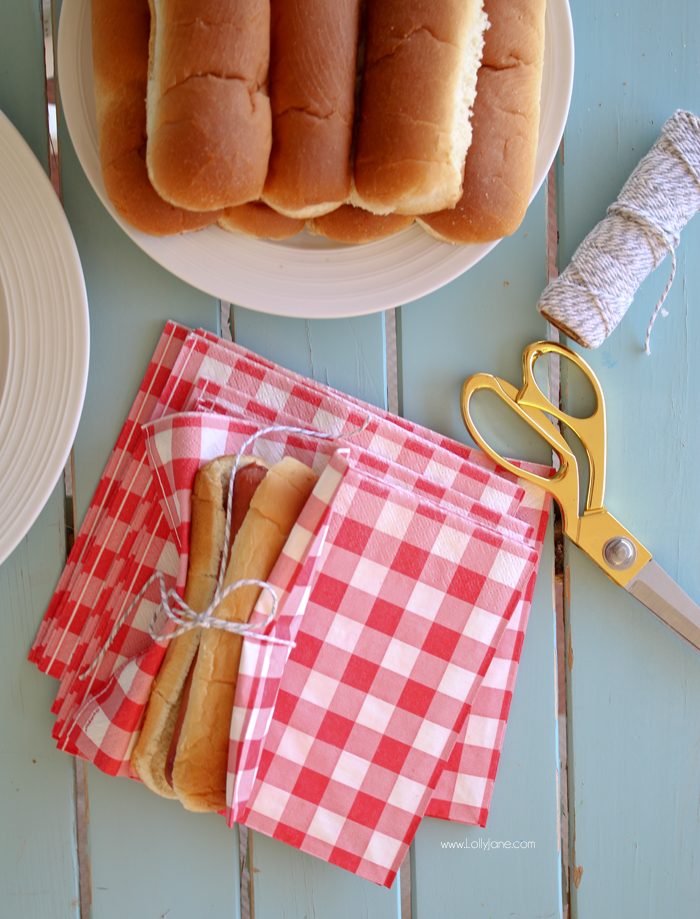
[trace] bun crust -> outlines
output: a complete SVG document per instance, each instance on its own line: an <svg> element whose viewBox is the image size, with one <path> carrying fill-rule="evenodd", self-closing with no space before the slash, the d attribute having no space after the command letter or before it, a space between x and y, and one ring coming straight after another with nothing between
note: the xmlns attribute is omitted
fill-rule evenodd
<svg viewBox="0 0 700 919"><path fill-rule="evenodd" d="M473 116L474 138L465 162L463 195L455 208L423 216L419 220L426 230L442 240L455 243L478 243L494 240L512 234L519 227L528 206L532 190L540 115L540 101L544 48L544 19L546 0L486 0L485 8L491 23L485 42L483 63L478 75L477 94Z"/></svg>
<svg viewBox="0 0 700 919"><path fill-rule="evenodd" d="M119 214L131 225L142 231L156 236L169 235L199 229L212 223L216 215L181 210L166 202L156 193L149 179L146 164L146 97L150 19L148 0L91 0L94 91L96 106L101 168L106 193Z"/></svg>
<svg viewBox="0 0 700 919"><path fill-rule="evenodd" d="M309 221L307 225L310 232L338 242L349 244L361 244L375 241L395 234L412 225L414 221L413 217L395 214L379 215L349 204L340 207L330 213Z"/></svg>
<svg viewBox="0 0 700 919"><path fill-rule="evenodd" d="M254 237L273 240L283 240L291 237L304 230L304 221L284 216L262 202L253 202L236 207L225 209L218 222L220 227L230 232L241 232Z"/></svg>
<svg viewBox="0 0 700 919"><path fill-rule="evenodd" d="M186 680L198 652L201 631L196 628L179 635L170 642L159 671L154 681L140 734L131 756L131 766L135 773L148 788L163 797L176 798L166 774L166 765L177 722ZM234 457L229 456L214 460L201 468L195 478L191 503L190 555L184 599L195 612L203 612L210 604L214 596L224 541L228 488ZM244 457L241 465L264 465L260 460ZM237 522L232 520L232 532Z"/></svg>
<svg viewBox="0 0 700 919"><path fill-rule="evenodd" d="M264 0L199 0L194 11L191 0L150 0L152 13L149 78L147 99L148 127L147 166L152 183L163 198L180 207L205 211L242 204L260 197L265 180L271 142L271 112L266 86L269 61L269 3Z"/></svg>
<svg viewBox="0 0 700 919"><path fill-rule="evenodd" d="M220 811L225 805L230 725L242 645L241 636L212 628L201 636L186 710L173 767L173 788L184 807L196 811ZM315 485L316 477L310 468L288 456L271 468L255 492L248 512L234 540L224 584L245 578L267 579L300 512ZM247 622L260 592L259 588L252 586L233 591L217 608L216 616L229 621Z"/></svg>
<svg viewBox="0 0 700 919"><path fill-rule="evenodd" d="M539 128L546 0L327 0L198 0L195 10L190 0L92 0L94 85L102 172L107 194L121 216L139 230L157 236L196 230L218 221L222 228L264 239L284 240L301 231L306 220L309 232L346 244L373 242L409 226L414 213L426 232L451 243L484 243L513 233L521 223L531 195ZM354 150L353 137L358 61L360 55L361 89ZM273 51L270 100L267 88L271 41Z"/></svg>
<svg viewBox="0 0 700 919"><path fill-rule="evenodd" d="M273 123L273 142L263 199L281 213L294 218L308 218L327 213L349 198L351 182L351 156L361 0L272 0L270 89Z"/></svg>
<svg viewBox="0 0 700 919"><path fill-rule="evenodd" d="M464 158L471 139L470 115L486 23L481 0L443 0L439 4L426 0L368 0L365 58L354 170L355 191L350 201L376 213L418 214L455 205L461 195Z"/></svg>

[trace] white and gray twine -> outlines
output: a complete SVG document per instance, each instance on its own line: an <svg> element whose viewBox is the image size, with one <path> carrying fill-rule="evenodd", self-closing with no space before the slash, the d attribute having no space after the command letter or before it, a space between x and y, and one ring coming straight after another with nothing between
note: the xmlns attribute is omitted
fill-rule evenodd
<svg viewBox="0 0 700 919"><path fill-rule="evenodd" d="M641 283L667 255L671 255L671 273L667 284L653 311L645 336L645 350L648 354L651 331L671 287L676 269L676 251L682 229L700 208L700 117L680 109L665 123L659 138L628 179L616 201L608 208L607 215L583 240L565 271L544 290L537 307L549 320L577 342L589 348L596 348L612 333L629 307Z"/></svg>

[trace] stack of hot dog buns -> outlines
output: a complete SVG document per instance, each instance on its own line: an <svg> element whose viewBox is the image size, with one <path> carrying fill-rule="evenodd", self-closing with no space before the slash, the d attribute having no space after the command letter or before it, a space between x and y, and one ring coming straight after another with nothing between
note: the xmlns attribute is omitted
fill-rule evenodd
<svg viewBox="0 0 700 919"><path fill-rule="evenodd" d="M146 786L161 796L178 799L186 809L197 811L219 811L224 808L230 727L243 637L217 628L205 630L194 628L172 639L154 682L142 728L130 759L133 770ZM317 478L310 468L288 456L270 468L258 459L244 458L235 476L230 531L230 551L223 586L245 579L266 580L315 484ZM189 566L184 598L193 611L202 612L213 602L224 544L228 490L234 457L222 457L202 467L196 476L192 497ZM247 585L225 597L212 614L219 620L248 622L261 588Z"/></svg>
<svg viewBox="0 0 700 919"><path fill-rule="evenodd" d="M106 191L121 216L138 229L158 236L198 229L210 223L261 238L284 239L304 229L343 243L366 243L401 230L418 218L425 229L449 243L484 242L514 232L521 222L531 194L538 134L546 0L92 0L94 77L100 153Z"/></svg>

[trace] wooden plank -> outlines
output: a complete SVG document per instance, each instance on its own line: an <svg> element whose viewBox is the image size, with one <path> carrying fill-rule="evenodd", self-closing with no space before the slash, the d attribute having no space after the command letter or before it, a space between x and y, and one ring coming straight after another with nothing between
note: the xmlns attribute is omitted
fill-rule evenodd
<svg viewBox="0 0 700 919"><path fill-rule="evenodd" d="M56 753L50 738L51 722L49 711L55 686L26 662L27 654L63 562L65 541L61 484L53 492L45 508L25 538L0 568L0 720L4 729L0 757L0 891L1 913L21 917L70 916L77 915L78 890L73 854L73 801L71 760ZM6 0L0 8L0 108L11 119L42 163L47 164L45 85L43 74L43 38L40 4Z"/></svg>
<svg viewBox="0 0 700 919"><path fill-rule="evenodd" d="M235 340L243 345L295 371L376 405L386 406L386 376L384 356L384 329L381 315L373 315L344 320L300 320L269 316L237 307L234 311Z"/></svg>
<svg viewBox="0 0 700 919"><path fill-rule="evenodd" d="M175 802L159 798L137 783L113 779L90 767L90 826L93 884L93 914L100 919L163 917L170 919L216 919L239 916L238 905L239 878L237 833L228 829L223 819L216 815L187 813Z"/></svg>
<svg viewBox="0 0 700 919"><path fill-rule="evenodd" d="M75 447L76 490L79 521L83 515L166 319L217 329L219 303L181 283L145 256L109 217L87 183L65 132L61 136L62 179L65 205L81 255L90 305L91 327L91 361L85 405ZM238 834L227 830L222 819L190 815L173 802L158 799L133 782L105 777L92 767L88 770L90 809L89 841L92 868L94 914L101 918L131 916L235 916L239 915Z"/></svg>
<svg viewBox="0 0 700 919"><path fill-rule="evenodd" d="M240 343L294 370L375 404L386 406L386 383L383 316L379 315L343 320L297 320L266 316L236 307L234 315L235 338ZM400 915L400 880L388 891L259 834L251 834L253 838L252 850L254 905L256 919L300 919L311 915L341 917L367 916L373 919L389 919Z"/></svg>
<svg viewBox="0 0 700 919"><path fill-rule="evenodd" d="M74 860L74 840L73 779L71 759L57 752L52 742L50 709L56 685L26 661L26 656L61 569L64 540L62 503L56 491L32 528L0 570L0 705L3 736L0 754L0 896L0 914L25 918L77 915L78 891Z"/></svg>
<svg viewBox="0 0 700 919"><path fill-rule="evenodd" d="M558 820L558 785L554 621L552 590L552 557L549 545L542 564L488 826L484 831L435 820L424 820L414 847L413 899L416 915L559 916L561 908ZM439 292L401 310L400 326L401 356L401 393L404 415L456 438L468 440L460 412L460 388L466 376L480 370L493 371L517 383L521 376L520 357L523 346L547 333L534 307L545 280L545 238L544 193L540 193L518 234L500 244L483 262ZM491 437L513 432L510 438L493 444L515 455L547 461L547 449L528 432L502 417L487 416L483 432ZM474 840L533 840L534 850L443 850L441 841Z"/></svg>
<svg viewBox="0 0 700 919"><path fill-rule="evenodd" d="M0 108L20 132L42 164L48 164L48 147L43 35L40 0L29 3L24 0L3 0L0 12Z"/></svg>
<svg viewBox="0 0 700 919"><path fill-rule="evenodd" d="M388 919L401 915L399 898L400 882L398 877L391 889L381 888L344 870L297 851L277 841L256 833L253 841L254 897L255 919L295 919L312 916L337 919L355 919L359 916L368 919Z"/></svg>
<svg viewBox="0 0 700 919"><path fill-rule="evenodd" d="M571 638L573 653L570 707L573 762L572 816L575 832L573 907L578 916L696 916L698 908L700 729L693 700L700 695L700 654L680 641L640 605L606 580L574 547L569 553ZM695 395L700 385L700 312L694 307L700 295L700 222L694 221L682 235L677 278L667 304L671 316L656 323L650 359L640 351L648 318L669 274L668 261L645 283L621 326L598 351L584 353L600 377L607 398L609 430L608 507L621 521L655 552L658 561L696 598L700 597L698 507L700 488L696 471L700 442ZM629 0L618 4L573 2L579 72L566 136L560 219L563 266L583 237L601 218L634 166L655 140L664 121L679 107L700 111L700 50L690 38L700 27L700 9L694 0L671 0L662 13Z"/></svg>

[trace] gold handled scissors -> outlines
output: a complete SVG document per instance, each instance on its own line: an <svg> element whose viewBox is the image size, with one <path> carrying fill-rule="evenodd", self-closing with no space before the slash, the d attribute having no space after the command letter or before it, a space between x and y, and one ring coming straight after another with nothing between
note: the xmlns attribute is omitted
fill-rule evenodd
<svg viewBox="0 0 700 919"><path fill-rule="evenodd" d="M652 558L651 554L604 506L606 451L606 429L604 397L599 382L591 368L578 354L554 342L542 341L528 346L523 353L523 385L519 390L505 380L487 373L478 373L467 379L462 389L462 412L465 423L475 442L499 465L519 478L544 488L552 494L561 508L564 531L610 578L629 592L684 638L700 650L700 608ZM471 402L474 393L486 390L494 393L550 445L559 458L559 468L550 479L514 464L503 457L484 440L472 417ZM551 402L536 381L534 371L536 360L546 354L558 355L574 363L589 380L596 397L596 405L592 414L584 419L569 415ZM557 427L547 416L559 419L576 434L585 450L589 465L589 482L583 510L579 510L580 494L580 478L577 458Z"/></svg>

